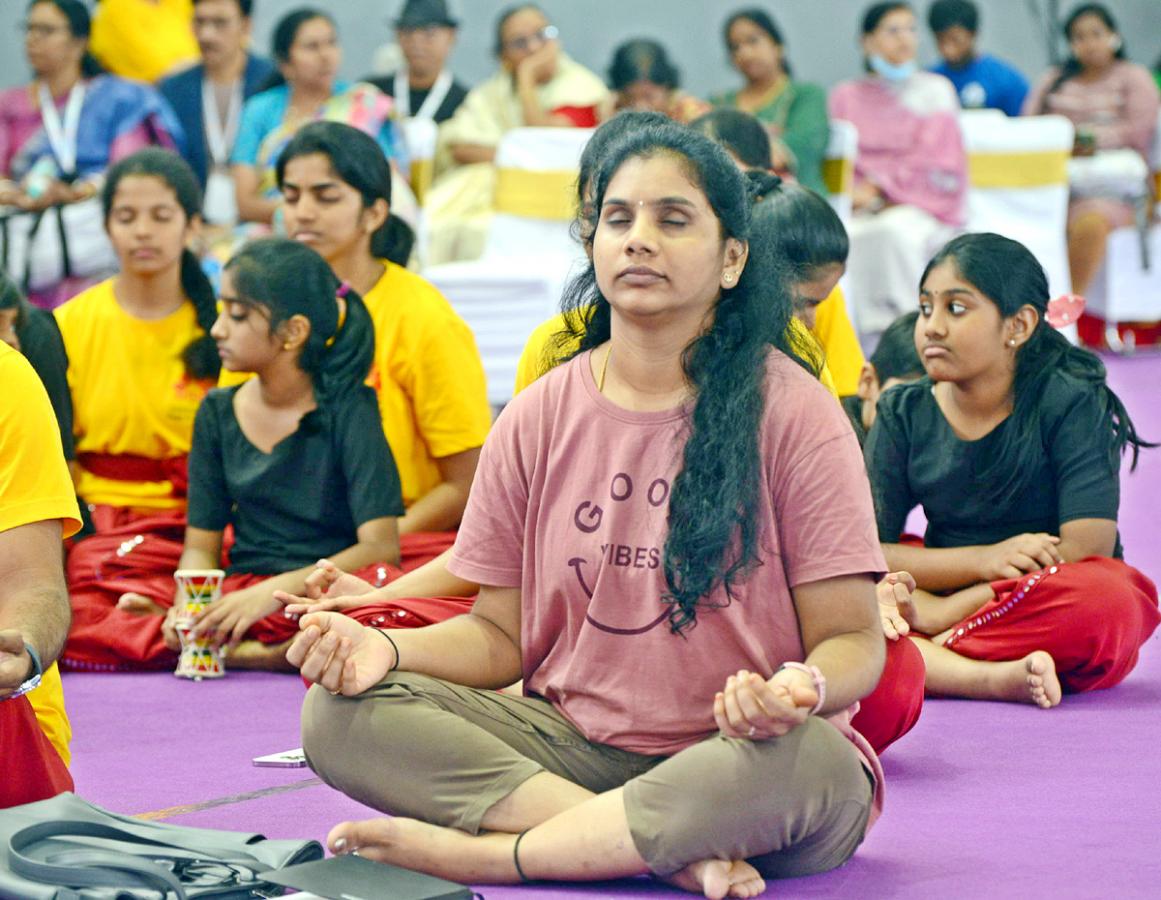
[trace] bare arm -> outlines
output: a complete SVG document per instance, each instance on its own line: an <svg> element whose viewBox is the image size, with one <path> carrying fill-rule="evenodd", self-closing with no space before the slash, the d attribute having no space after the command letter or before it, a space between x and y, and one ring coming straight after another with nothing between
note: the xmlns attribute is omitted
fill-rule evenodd
<svg viewBox="0 0 1161 900"><path fill-rule="evenodd" d="M31 659L24 648L25 641L35 648L45 669L58 658L64 646L71 620L71 609L64 577L62 557L62 526L58 519L26 524L0 532L0 697L5 696L27 679L31 670Z"/></svg>
<svg viewBox="0 0 1161 900"><path fill-rule="evenodd" d="M453 159L460 164L468 164L484 162L489 163L494 161L496 154L496 148L491 146L463 143L451 144L449 148Z"/></svg>
<svg viewBox="0 0 1161 900"><path fill-rule="evenodd" d="M304 678L351 697L380 682L393 667L472 687L497 690L518 680L523 670L520 646L521 596L520 588L481 587L479 597L471 613L418 629L396 629L388 632L390 639L338 613L315 613L304 617L300 623L301 631L286 655L290 662L299 667Z"/></svg>
<svg viewBox="0 0 1161 900"><path fill-rule="evenodd" d="M198 619L197 634L215 634L217 638L235 644L242 640L249 629L259 620L276 612L282 608L281 602L273 596L274 591L304 592L307 577L315 571L316 566L312 565L272 576L256 584L227 594L208 608ZM332 556L333 562L341 568L357 569L381 560L397 562L399 554L396 520L392 517L383 517L366 522L357 528L357 543Z"/></svg>
<svg viewBox="0 0 1161 900"><path fill-rule="evenodd" d="M457 577L450 572L447 567L453 551L449 549L419 568L405 574L377 590L369 600L374 602L395 600L410 597L469 597L479 591L479 585Z"/></svg>
<svg viewBox="0 0 1161 900"><path fill-rule="evenodd" d="M885 640L879 616L874 582L870 576L846 576L799 585L792 590L808 664L818 667L826 679L826 701L820 713L825 715L841 711L872 692L881 676L885 659Z"/></svg>
<svg viewBox="0 0 1161 900"><path fill-rule="evenodd" d="M262 197L259 188L261 179L258 170L252 165L234 164L232 168L239 218L244 221L268 224L272 222L280 201Z"/></svg>
<svg viewBox="0 0 1161 900"><path fill-rule="evenodd" d="M1025 574L1065 561L1060 548L1061 538L1047 533L1027 533L1017 535L995 544L953 548L931 548L885 543L883 550L891 570L905 570L911 573L920 588L931 592L944 593L986 582L1018 578Z"/></svg>
<svg viewBox="0 0 1161 900"><path fill-rule="evenodd" d="M435 460L442 479L441 483L413 503L403 518L398 521L400 534L451 529L458 525L464 511L480 455L480 447Z"/></svg>
<svg viewBox="0 0 1161 900"><path fill-rule="evenodd" d="M1060 542L1057 548L1064 562L1075 562L1090 556L1111 557L1115 551L1117 532L1117 524L1115 520L1099 519L1078 519L1066 523L1061 526Z"/></svg>

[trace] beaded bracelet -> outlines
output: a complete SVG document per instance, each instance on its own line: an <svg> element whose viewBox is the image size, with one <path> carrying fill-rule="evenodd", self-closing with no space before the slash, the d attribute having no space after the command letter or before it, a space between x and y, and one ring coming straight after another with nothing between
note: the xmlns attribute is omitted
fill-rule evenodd
<svg viewBox="0 0 1161 900"><path fill-rule="evenodd" d="M824 705L826 698L826 679L818 667L794 661L789 661L782 664L781 669L790 669L802 672L809 675L813 685L818 695L818 700L810 711L811 715L818 714Z"/></svg>

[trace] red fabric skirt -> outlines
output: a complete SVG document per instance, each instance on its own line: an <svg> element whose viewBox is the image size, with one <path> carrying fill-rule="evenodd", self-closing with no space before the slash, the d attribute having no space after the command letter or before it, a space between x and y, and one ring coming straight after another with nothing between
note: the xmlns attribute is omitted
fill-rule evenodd
<svg viewBox="0 0 1161 900"><path fill-rule="evenodd" d="M49 798L63 792L74 790L74 785L70 774L59 754L42 731L27 697L23 696L0 702L0 752L3 758L0 779L0 808L6 808Z"/></svg>
<svg viewBox="0 0 1161 900"><path fill-rule="evenodd" d="M98 506L93 513L98 533L74 545L68 557L67 572L74 619L60 664L66 669L109 671L173 669L178 655L165 646L161 631L162 616L133 614L116 608L117 601L124 592L138 593L167 608L172 605L175 593L173 574L179 563L184 543L185 515L179 511L146 515L129 510ZM361 607L349 613L366 624L381 617L378 627L420 627L469 611L474 600L459 598L418 598ZM280 644L294 637L298 624L278 611L255 624L246 636L266 644ZM407 535L413 568L440 554L454 542L454 533ZM399 576L403 570L384 562L365 567L354 574L378 586ZM267 575L234 574L224 579L223 594L264 581Z"/></svg>
<svg viewBox="0 0 1161 900"><path fill-rule="evenodd" d="M1140 646L1150 637L1161 621L1156 587L1150 579L1123 561L1104 557L1093 557L1077 562L1058 565L1016 579L993 583L995 598L977 612L955 624L945 646L966 657L982 660L1003 661L1018 659L1037 649L1052 654L1064 689L1072 693L1111 687L1123 680L1136 665Z"/></svg>
<svg viewBox="0 0 1161 900"><path fill-rule="evenodd" d="M859 710L852 720L852 726L863 735L879 756L889 746L913 728L920 716L924 699L925 665L921 653L912 641L902 638L895 641L887 641L886 661L882 675L874 691L861 701Z"/></svg>
<svg viewBox="0 0 1161 900"><path fill-rule="evenodd" d="M401 562L400 567L403 572L411 572L439 556L454 545L457 532L453 530L437 532L419 532L403 535L400 539Z"/></svg>

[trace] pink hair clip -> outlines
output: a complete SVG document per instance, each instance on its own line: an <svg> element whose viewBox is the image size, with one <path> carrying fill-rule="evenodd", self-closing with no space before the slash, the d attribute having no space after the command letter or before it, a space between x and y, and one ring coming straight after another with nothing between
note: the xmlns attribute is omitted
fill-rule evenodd
<svg viewBox="0 0 1161 900"><path fill-rule="evenodd" d="M344 281L340 285L336 292L336 297L340 299L345 299L351 288L350 284Z"/></svg>
<svg viewBox="0 0 1161 900"><path fill-rule="evenodd" d="M1076 294L1065 294L1048 301L1046 319L1053 328L1059 329L1077 322L1085 309L1086 302L1084 297Z"/></svg>

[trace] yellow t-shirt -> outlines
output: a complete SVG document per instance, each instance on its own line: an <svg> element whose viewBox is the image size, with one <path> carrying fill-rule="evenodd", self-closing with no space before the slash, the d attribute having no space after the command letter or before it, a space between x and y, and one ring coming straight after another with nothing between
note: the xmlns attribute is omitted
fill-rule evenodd
<svg viewBox="0 0 1161 900"><path fill-rule="evenodd" d="M434 285L404 268L383 259L385 273L364 298L373 320L376 340L375 360L368 382L377 392L384 431L400 476L404 503L409 506L443 481L435 460L482 446L492 421L482 363L472 332Z"/></svg>
<svg viewBox="0 0 1161 900"><path fill-rule="evenodd" d="M68 379L73 401L77 454L91 453L132 455L161 460L188 454L191 445L194 416L211 383L189 378L181 357L186 346L202 333L192 304L187 302L165 318L145 321L124 311L115 299L112 278L81 293L55 311L69 359ZM100 477L81 469L77 487L79 495L88 503L145 509L178 509L184 507L184 499L174 497L170 481L131 482Z"/></svg>
<svg viewBox="0 0 1161 900"><path fill-rule="evenodd" d="M0 406L0 532L35 522L60 519L65 538L80 529L80 515L51 403L39 377L20 353L0 341L0 385L4 386L5 400ZM28 697L43 731L68 765L71 732L66 713L59 671L55 663L44 672L41 683Z"/></svg>
<svg viewBox="0 0 1161 900"><path fill-rule="evenodd" d="M570 339L558 344L555 336L565 328L565 319L563 313L539 325L528 339L518 362L514 389L517 394L574 351L580 342ZM789 326L793 340L797 341L800 348L810 355L819 354L818 342L799 320L792 318ZM819 374L819 381L837 398L835 383L825 361ZM830 300L829 296L820 307Z"/></svg>
<svg viewBox="0 0 1161 900"><path fill-rule="evenodd" d="M841 398L857 393L858 381L865 359L854 329L849 318L842 289L838 285L818 307L816 313L815 325L812 332L821 344L825 353L826 365L833 378L834 387Z"/></svg>
<svg viewBox="0 0 1161 900"><path fill-rule="evenodd" d="M94 11L89 48L106 69L116 75L151 83L183 66L199 62L200 52L193 33L193 0L102 0Z"/></svg>

